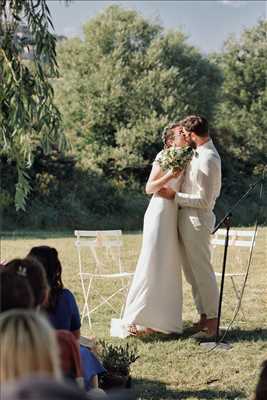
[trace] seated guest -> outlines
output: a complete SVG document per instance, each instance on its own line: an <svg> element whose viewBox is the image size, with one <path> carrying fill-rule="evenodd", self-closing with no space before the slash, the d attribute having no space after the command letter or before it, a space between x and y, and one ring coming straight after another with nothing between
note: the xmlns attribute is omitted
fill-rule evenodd
<svg viewBox="0 0 267 400"><path fill-rule="evenodd" d="M256 387L255 400L266 400L267 398L267 359L262 365L262 367L257 385Z"/></svg>
<svg viewBox="0 0 267 400"><path fill-rule="evenodd" d="M47 246L36 246L38 247L33 247L27 257L33 258L41 263L45 270L50 289L47 303L44 306L50 320L55 329L64 329L72 332L78 340L80 336L80 329L81 325L79 311L75 298L71 291L66 288L64 288L61 276L62 272L62 267L58 257L57 249Z"/></svg>
<svg viewBox="0 0 267 400"><path fill-rule="evenodd" d="M27 259L14 259L1 268L0 272L0 276L2 288L1 293L1 311L17 308L32 309L41 307L48 297L48 285L45 271L42 265L36 259L31 258ZM61 367L63 371L64 377L72 379L77 382L79 386L84 387L84 380L81 373L81 359L78 346L73 335L68 331L57 331L56 336L60 351L60 355Z"/></svg>
<svg viewBox="0 0 267 400"><path fill-rule="evenodd" d="M0 313L15 308L30 309L34 307L34 297L30 286L26 276L25 275L25 271L19 270L17 272L11 271L5 268L1 268L0 271L1 295L0 306Z"/></svg>
<svg viewBox="0 0 267 400"><path fill-rule="evenodd" d="M0 372L0 381L2 385L7 382L35 374L40 375L44 374L61 381L62 375L60 366L59 353L55 333L51 326L45 318L35 311L29 310L23 310L13 309L0 314L0 332L1 342L0 363L1 367Z"/></svg>
<svg viewBox="0 0 267 400"><path fill-rule="evenodd" d="M65 377L76 381L80 387L84 388L84 381L82 375L81 359L78 345L77 341L70 331L63 330L55 330L60 349L61 368Z"/></svg>
<svg viewBox="0 0 267 400"><path fill-rule="evenodd" d="M3 268L3 270L7 270L15 272L21 276L26 278L31 288L33 293L34 303L34 308L38 307L47 301L48 293L48 285L47 280L46 273L42 265L38 260L34 259L26 258L22 259L14 259L8 262Z"/></svg>
<svg viewBox="0 0 267 400"><path fill-rule="evenodd" d="M46 272L48 282L50 289L47 303L44 306L50 320L55 329L64 329L72 332L74 336L78 339L80 338L80 330L81 324L79 310L74 296L71 291L64 287L61 276L62 272L62 267L56 249L48 246L38 246L31 249L27 257L32 258L36 258L43 266ZM80 345L80 352L81 356L83 373L85 382L85 389L88 390L98 386L98 374L105 372L105 370L97 358L87 347Z"/></svg>

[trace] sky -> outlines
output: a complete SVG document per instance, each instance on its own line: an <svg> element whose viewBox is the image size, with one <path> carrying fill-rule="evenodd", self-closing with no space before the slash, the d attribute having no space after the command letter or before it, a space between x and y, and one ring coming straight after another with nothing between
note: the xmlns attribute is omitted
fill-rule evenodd
<svg viewBox="0 0 267 400"><path fill-rule="evenodd" d="M108 6L112 4L118 4L127 9L133 9L139 12L147 19L153 22L159 22L165 30L172 29L179 29L187 35L189 43L197 47L201 52L206 54L215 51L222 51L223 44L230 34L234 34L238 38L240 34L245 28L249 28L255 25L260 18L266 19L267 13L267 1L259 1L255 0L247 1L232 0L186 1L179 0L173 1L110 1L74 0L66 7L63 1L52 0L48 0L49 7L51 12L56 33L70 37L78 36L82 38L82 27L84 23L94 17Z"/></svg>

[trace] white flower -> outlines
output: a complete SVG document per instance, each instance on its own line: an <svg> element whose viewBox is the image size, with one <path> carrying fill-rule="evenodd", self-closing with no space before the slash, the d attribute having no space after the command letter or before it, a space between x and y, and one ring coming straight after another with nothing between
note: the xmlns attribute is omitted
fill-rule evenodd
<svg viewBox="0 0 267 400"><path fill-rule="evenodd" d="M171 147L164 150L162 152L158 161L163 171L172 170L180 170L184 169L191 160L193 156L193 150L190 146L186 146L184 147L177 148L175 147Z"/></svg>

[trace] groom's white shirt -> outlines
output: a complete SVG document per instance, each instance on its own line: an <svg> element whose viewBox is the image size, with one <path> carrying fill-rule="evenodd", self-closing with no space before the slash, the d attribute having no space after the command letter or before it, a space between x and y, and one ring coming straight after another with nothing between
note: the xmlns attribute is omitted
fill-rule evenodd
<svg viewBox="0 0 267 400"><path fill-rule="evenodd" d="M209 139L205 144L198 146L191 162L185 172L183 181L181 185L180 192L176 193L175 199L178 205L183 208L187 208L191 209L190 216L191 221L195 227L196 226L203 224L207 226L209 230L213 229L215 221L215 217L212 211L215 205L216 200L220 193L221 187L221 159L211 139Z"/></svg>

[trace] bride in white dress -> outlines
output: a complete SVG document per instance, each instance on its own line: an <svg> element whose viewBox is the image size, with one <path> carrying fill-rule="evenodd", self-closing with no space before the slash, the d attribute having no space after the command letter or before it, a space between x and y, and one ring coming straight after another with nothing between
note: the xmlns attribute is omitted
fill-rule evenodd
<svg viewBox="0 0 267 400"><path fill-rule="evenodd" d="M150 333L154 331L166 333L182 332L182 279L178 248L177 217L177 206L174 201L160 197L157 193L161 188L168 186L178 192L181 177L171 171L164 173L161 169L158 160L160 152L154 162L146 187L146 192L153 195L144 216L143 239L141 251L132 283L127 298L122 323L127 326L129 334L137 335L143 332ZM166 148L175 145L179 147L184 144L182 135L177 135L177 125L176 127L176 136L172 129L167 129L163 139Z"/></svg>

